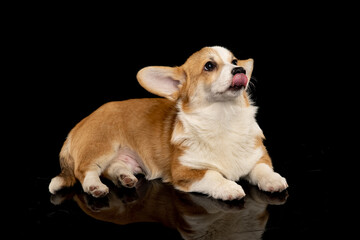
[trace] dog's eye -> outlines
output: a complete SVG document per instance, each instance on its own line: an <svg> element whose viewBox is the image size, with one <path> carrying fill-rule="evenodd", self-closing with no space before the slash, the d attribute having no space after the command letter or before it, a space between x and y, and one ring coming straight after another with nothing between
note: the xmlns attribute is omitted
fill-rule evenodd
<svg viewBox="0 0 360 240"><path fill-rule="evenodd" d="M215 66L216 68L216 63L210 61L208 62L204 65L204 70L206 71L210 71L214 70Z"/></svg>
<svg viewBox="0 0 360 240"><path fill-rule="evenodd" d="M233 59L231 63L234 65L237 65L238 60L237 59L234 59L234 61Z"/></svg>

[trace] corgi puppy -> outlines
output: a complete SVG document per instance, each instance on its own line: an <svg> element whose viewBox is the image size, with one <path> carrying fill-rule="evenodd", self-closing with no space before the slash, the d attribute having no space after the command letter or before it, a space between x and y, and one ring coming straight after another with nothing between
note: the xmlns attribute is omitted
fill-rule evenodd
<svg viewBox="0 0 360 240"><path fill-rule="evenodd" d="M139 84L150 92L164 98L138 99L106 103L76 125L70 132L60 152L61 173L50 181L49 190L53 194L62 188L73 186L79 180L85 192L95 197L105 196L109 191L108 187L100 181L100 176L110 179L114 184L131 188L137 184L136 174L143 174L147 180L161 178L163 182L170 182L176 189L187 192L199 192L221 200L242 199L245 195L243 188L234 181L244 178L264 191L275 192L282 191L288 187L286 180L273 170L272 163L267 151L263 144L264 136L255 119L257 109L250 100L247 91L253 68L253 59L239 60L226 48L217 46L206 47L191 55L181 67L145 67L138 72L137 77Z"/></svg>

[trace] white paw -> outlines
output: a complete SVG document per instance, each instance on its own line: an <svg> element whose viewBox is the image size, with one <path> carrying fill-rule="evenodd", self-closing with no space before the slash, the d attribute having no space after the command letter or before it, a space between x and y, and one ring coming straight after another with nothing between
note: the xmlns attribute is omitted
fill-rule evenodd
<svg viewBox="0 0 360 240"><path fill-rule="evenodd" d="M217 199L220 199L225 201L230 200L240 199L244 197L246 195L242 187L236 183L231 181L227 181L226 184L221 185L215 190L211 193L211 196Z"/></svg>
<svg viewBox="0 0 360 240"><path fill-rule="evenodd" d="M264 175L259 179L258 184L259 189L269 192L280 192L286 189L288 186L286 179L284 178L279 174L275 172L272 172L265 175Z"/></svg>
<svg viewBox="0 0 360 240"><path fill-rule="evenodd" d="M82 183L83 190L87 193L92 195L94 197L99 198L97 197L102 197L108 194L109 190L107 186L102 183L99 177L96 172L87 172L85 177Z"/></svg>
<svg viewBox="0 0 360 240"><path fill-rule="evenodd" d="M94 197L99 198L97 197L102 197L108 194L109 190L107 186L101 183L99 184L94 184L87 186L84 187L84 191L89 194L90 194Z"/></svg>
<svg viewBox="0 0 360 240"><path fill-rule="evenodd" d="M118 180L121 184L123 186L129 188L135 187L137 182L138 182L138 180L135 176L131 174L129 175L125 174L121 174L118 178Z"/></svg>

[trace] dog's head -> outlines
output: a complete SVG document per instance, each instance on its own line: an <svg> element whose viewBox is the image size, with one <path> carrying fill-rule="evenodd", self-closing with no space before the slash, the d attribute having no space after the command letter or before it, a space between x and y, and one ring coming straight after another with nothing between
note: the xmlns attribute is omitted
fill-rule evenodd
<svg viewBox="0 0 360 240"><path fill-rule="evenodd" d="M225 48L216 46L217 47L206 47L190 56L182 66L178 67L161 67L157 66L144 68L138 72L137 77L138 81L144 88L150 92L160 96L165 97L173 101L181 100L188 105L216 102L229 101L234 101L240 96L242 92L248 88L249 82L253 68L253 59L243 60L238 60L230 51Z"/></svg>

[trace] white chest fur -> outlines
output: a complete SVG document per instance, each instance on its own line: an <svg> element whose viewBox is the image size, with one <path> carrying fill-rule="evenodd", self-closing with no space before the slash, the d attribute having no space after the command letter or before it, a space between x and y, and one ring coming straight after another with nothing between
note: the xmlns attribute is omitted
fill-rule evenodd
<svg viewBox="0 0 360 240"><path fill-rule="evenodd" d="M262 135L262 132L255 120L255 116L257 108L253 106L243 107L229 103L215 103L205 107L194 113L188 114L181 112L179 114L179 119L182 123L185 131L181 134L172 135L172 142L181 142L186 148L185 152L179 159L182 164L197 169L211 169L219 172L228 179L236 181L241 177L247 175L262 155L262 149L256 146L256 141L258 136Z"/></svg>

